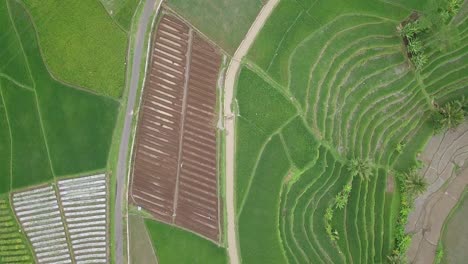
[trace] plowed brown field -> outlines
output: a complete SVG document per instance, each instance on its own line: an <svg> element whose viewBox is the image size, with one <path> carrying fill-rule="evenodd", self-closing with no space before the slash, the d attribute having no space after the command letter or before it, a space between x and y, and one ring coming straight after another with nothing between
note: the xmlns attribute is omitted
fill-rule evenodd
<svg viewBox="0 0 468 264"><path fill-rule="evenodd" d="M220 221L217 170L217 147L215 122L216 114L216 85L221 59L218 51L183 22L171 15L163 15L152 45L152 55L151 64L144 90L135 146L131 195L135 203L153 214L156 219L188 229L215 241L219 241L220 235L219 229Z"/></svg>

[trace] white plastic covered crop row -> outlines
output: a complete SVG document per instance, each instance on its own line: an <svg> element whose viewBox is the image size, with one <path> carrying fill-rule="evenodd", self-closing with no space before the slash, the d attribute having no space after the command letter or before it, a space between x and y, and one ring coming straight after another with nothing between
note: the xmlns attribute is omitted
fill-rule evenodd
<svg viewBox="0 0 468 264"><path fill-rule="evenodd" d="M68 246L64 227L57 198L54 190L52 186L48 186L13 194L13 205L17 216L28 238L32 245L38 263L72 263L71 257Z"/></svg>
<svg viewBox="0 0 468 264"><path fill-rule="evenodd" d="M108 191L105 174L83 177L60 181L58 182L58 186L69 234L76 263L108 263L108 235L107 212L108 211L107 198Z"/></svg>
<svg viewBox="0 0 468 264"><path fill-rule="evenodd" d="M33 248L37 263L72 263L72 257L75 263L108 263L108 197L107 179L104 174L58 181L58 198L54 186L41 187L14 194L12 199L16 214Z"/></svg>

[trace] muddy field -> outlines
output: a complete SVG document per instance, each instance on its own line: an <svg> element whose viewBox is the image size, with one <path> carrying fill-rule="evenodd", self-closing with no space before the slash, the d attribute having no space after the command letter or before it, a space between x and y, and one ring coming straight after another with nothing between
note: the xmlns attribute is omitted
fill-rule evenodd
<svg viewBox="0 0 468 264"><path fill-rule="evenodd" d="M427 191L415 200L415 208L409 216L408 223L406 227L406 231L414 235L408 253L408 258L411 263L419 263L424 264L433 262L441 232L444 222L451 210L456 204L468 182L468 122L454 130L450 130L443 134L435 136L430 140L425 150L420 157L425 164L422 173L429 185Z"/></svg>
<svg viewBox="0 0 468 264"><path fill-rule="evenodd" d="M145 84L135 146L131 195L134 202L152 213L155 218L164 222L177 225L193 231L215 241L219 241L219 209L216 150L216 84L221 58L216 49L180 20L169 15L163 15L152 44L151 66Z"/></svg>

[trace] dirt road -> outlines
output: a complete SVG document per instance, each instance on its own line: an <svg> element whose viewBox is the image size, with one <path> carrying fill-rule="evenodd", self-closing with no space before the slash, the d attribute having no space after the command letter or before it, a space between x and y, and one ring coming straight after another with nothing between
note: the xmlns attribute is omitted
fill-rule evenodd
<svg viewBox="0 0 468 264"><path fill-rule="evenodd" d="M233 98L237 74L240 68L240 61L247 53L270 14L279 2L279 0L269 0L259 13L234 55L226 72L225 85L224 115L229 118L225 118L226 138L226 200L227 222L227 241L228 252L231 264L238 264L239 261L236 226L235 198L234 175L235 151L235 123L236 113L233 113L232 108Z"/></svg>
<svg viewBox="0 0 468 264"><path fill-rule="evenodd" d="M129 145L130 140L134 107L140 75L140 68L143 52L147 52L147 50L144 46L146 34L146 30L151 20L152 15L160 6L160 0L145 0L144 4L144 8L138 23L138 28L135 36L134 55L133 54L130 82L130 86L128 95L124 127L122 131L116 175L117 179L116 191L114 223L115 229L115 253L114 251L116 264L120 264L124 263L123 250L123 215L124 202L126 202L127 193L126 178L128 166L127 161L128 161Z"/></svg>

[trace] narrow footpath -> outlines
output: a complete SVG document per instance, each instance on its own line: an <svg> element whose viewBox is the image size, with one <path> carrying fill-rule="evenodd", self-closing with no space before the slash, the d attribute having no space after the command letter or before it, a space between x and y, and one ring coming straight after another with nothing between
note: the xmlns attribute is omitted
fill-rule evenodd
<svg viewBox="0 0 468 264"><path fill-rule="evenodd" d="M232 109L233 98L236 80L240 66L241 59L245 56L252 45L257 35L280 0L269 0L261 10L232 58L226 73L225 84L225 90L224 113L227 118L225 118L226 138L226 200L227 222L227 243L229 259L231 264L238 264L239 260L236 225L235 198L234 176L235 150L235 120L236 116Z"/></svg>

